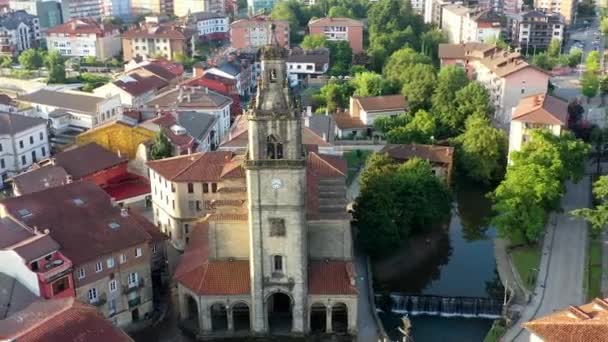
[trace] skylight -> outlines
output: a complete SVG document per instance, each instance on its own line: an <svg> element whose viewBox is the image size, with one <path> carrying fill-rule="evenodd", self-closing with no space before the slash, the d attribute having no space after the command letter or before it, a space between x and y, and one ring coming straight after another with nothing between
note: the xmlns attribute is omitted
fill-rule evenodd
<svg viewBox="0 0 608 342"><path fill-rule="evenodd" d="M21 209L18 211L20 216L22 217L20 218L25 218L33 215L32 214L28 209Z"/></svg>
<svg viewBox="0 0 608 342"><path fill-rule="evenodd" d="M108 224L109 228L110 228L114 230L119 228L120 226L120 224L116 222L111 222Z"/></svg>

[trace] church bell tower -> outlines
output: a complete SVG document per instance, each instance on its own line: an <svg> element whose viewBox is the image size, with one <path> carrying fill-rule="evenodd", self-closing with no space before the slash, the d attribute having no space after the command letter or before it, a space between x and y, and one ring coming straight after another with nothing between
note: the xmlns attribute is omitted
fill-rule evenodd
<svg viewBox="0 0 608 342"><path fill-rule="evenodd" d="M307 235L305 194L306 190L306 161L302 145L300 112L288 88L286 60L287 50L279 46L275 42L262 49L261 75L255 100L248 113L248 154L245 164L247 179L250 246L251 297L252 301L251 324L254 331L260 333L272 333L276 331L300 333L306 333L307 281Z"/></svg>

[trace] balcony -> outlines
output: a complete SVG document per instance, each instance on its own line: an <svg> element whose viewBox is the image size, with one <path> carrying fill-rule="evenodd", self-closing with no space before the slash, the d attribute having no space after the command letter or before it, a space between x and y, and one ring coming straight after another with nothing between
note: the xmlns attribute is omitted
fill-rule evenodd
<svg viewBox="0 0 608 342"><path fill-rule="evenodd" d="M138 281L137 283L133 283L126 285L123 286L123 294L128 294L135 291L140 289L143 288L145 283L143 277L142 279L138 279Z"/></svg>
<svg viewBox="0 0 608 342"><path fill-rule="evenodd" d="M67 272L72 269L72 265L71 261L64 256L59 252L55 252L53 259L50 260L36 271L43 282L48 283L54 280Z"/></svg>
<svg viewBox="0 0 608 342"><path fill-rule="evenodd" d="M89 303L90 304L98 307L104 305L107 301L107 297L105 293L101 293L95 300L90 300Z"/></svg>

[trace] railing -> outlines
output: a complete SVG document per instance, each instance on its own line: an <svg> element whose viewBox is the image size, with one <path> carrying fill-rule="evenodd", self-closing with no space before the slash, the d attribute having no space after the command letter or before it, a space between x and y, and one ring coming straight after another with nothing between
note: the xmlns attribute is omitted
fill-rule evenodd
<svg viewBox="0 0 608 342"><path fill-rule="evenodd" d="M138 281L137 283L133 283L126 285L123 286L123 294L127 294L140 289L141 288L143 288L145 283L143 277L142 279L138 279Z"/></svg>
<svg viewBox="0 0 608 342"><path fill-rule="evenodd" d="M71 261L66 258L60 256L52 261L50 261L41 269L38 272L41 276L44 282L48 283L59 275L66 272L71 269L73 265L72 265Z"/></svg>
<svg viewBox="0 0 608 342"><path fill-rule="evenodd" d="M107 297L105 293L99 295L95 301L89 301L90 304L98 307L104 305L107 301Z"/></svg>

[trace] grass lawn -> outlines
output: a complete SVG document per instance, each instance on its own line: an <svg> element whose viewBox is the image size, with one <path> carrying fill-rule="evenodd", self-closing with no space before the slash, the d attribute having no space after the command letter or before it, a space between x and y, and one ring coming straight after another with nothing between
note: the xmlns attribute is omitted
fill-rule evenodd
<svg viewBox="0 0 608 342"><path fill-rule="evenodd" d="M491 329L486 336L484 340L484 342L498 342L502 336L506 333L506 329L503 324L502 325L499 321L495 321Z"/></svg>
<svg viewBox="0 0 608 342"><path fill-rule="evenodd" d="M524 285L528 290L533 291L537 276L537 271L539 267L541 256L541 245L537 244L531 245L517 247L511 250L511 257L515 267L521 279L524 283Z"/></svg>
<svg viewBox="0 0 608 342"><path fill-rule="evenodd" d="M348 168L347 185L350 185L356 176L359 171L363 166L367 158L371 153L371 151L361 150L356 150L354 151L348 151L343 153L343 156L346 160Z"/></svg>
<svg viewBox="0 0 608 342"><path fill-rule="evenodd" d="M590 300L597 297L601 297L602 260L602 246L601 237L596 237L590 236L589 246L588 250L586 274L585 280L587 285L587 296Z"/></svg>

